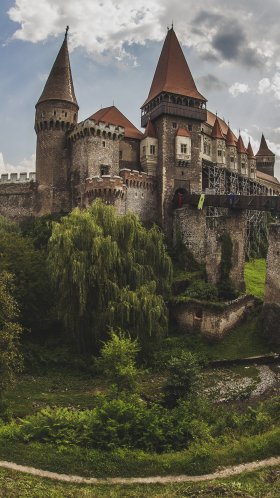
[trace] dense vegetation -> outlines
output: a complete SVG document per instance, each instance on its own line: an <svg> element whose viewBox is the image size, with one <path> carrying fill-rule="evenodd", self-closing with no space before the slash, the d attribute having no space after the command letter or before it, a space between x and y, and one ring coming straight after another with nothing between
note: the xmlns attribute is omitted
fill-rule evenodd
<svg viewBox="0 0 280 498"><path fill-rule="evenodd" d="M9 407L2 406L0 424L0 457L63 472L102 475L142 475L208 472L222 465L279 454L279 397L251 406L247 399L243 406L217 404L204 395L202 381L207 375L205 368L210 359L235 358L269 352L267 343L263 340L258 315L250 317L221 343L212 343L197 334L181 335L168 315L168 308L178 301L196 300L217 308L224 307L223 299L236 296L229 276L232 263L232 243L229 234L223 236L219 286L215 287L207 282L205 270L179 241L177 247L167 250L163 235L157 227L145 228L133 214L118 217L113 208L96 201L87 211L75 210L65 217L45 217L17 225L0 218L0 394L4 395ZM10 388L21 365L21 350L24 358L24 374L17 388L12 392ZM263 279L254 281L254 294L262 293ZM249 289L253 281L250 269L254 263L248 263L246 276ZM66 384L71 376L72 387Z"/></svg>

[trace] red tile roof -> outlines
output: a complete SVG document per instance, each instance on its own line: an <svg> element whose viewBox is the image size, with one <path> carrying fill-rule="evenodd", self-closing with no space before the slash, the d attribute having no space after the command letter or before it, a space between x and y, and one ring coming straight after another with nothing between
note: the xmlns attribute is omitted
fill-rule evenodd
<svg viewBox="0 0 280 498"><path fill-rule="evenodd" d="M250 140L249 141L247 149L248 157L251 158L255 158L254 154Z"/></svg>
<svg viewBox="0 0 280 498"><path fill-rule="evenodd" d="M262 136L259 150L256 155L257 156L270 156L275 157L275 154L268 148L266 140L263 134L262 135Z"/></svg>
<svg viewBox="0 0 280 498"><path fill-rule="evenodd" d="M136 128L114 105L109 107L103 108L94 113L89 119L99 122L101 121L110 124L122 126L125 130L125 137L129 138L138 139L143 139L143 133Z"/></svg>
<svg viewBox="0 0 280 498"><path fill-rule="evenodd" d="M237 151L240 153L246 154L247 155L248 154L247 149L246 149L242 138L241 135L239 135L237 143Z"/></svg>
<svg viewBox="0 0 280 498"><path fill-rule="evenodd" d="M212 130L212 137L218 139L225 139L220 123L218 118L216 115L216 119Z"/></svg>
<svg viewBox="0 0 280 498"><path fill-rule="evenodd" d="M145 139L146 137L157 138L156 135L154 127L150 119L149 119L148 123L145 129L144 135Z"/></svg>
<svg viewBox="0 0 280 498"><path fill-rule="evenodd" d="M187 137L190 138L191 136L190 132L187 129L183 128L178 128L176 135L177 136Z"/></svg>
<svg viewBox="0 0 280 498"><path fill-rule="evenodd" d="M267 181L271 183L273 183L279 186L280 186L280 183L277 178L262 172L257 170L256 173L257 178Z"/></svg>
<svg viewBox="0 0 280 498"><path fill-rule="evenodd" d="M229 146L237 146L237 141L235 136L229 126L228 128L226 138L226 145Z"/></svg>
<svg viewBox="0 0 280 498"><path fill-rule="evenodd" d="M59 52L51 70L48 78L42 93L38 101L37 105L42 102L49 100L57 100L69 102L76 104L78 107L77 101L75 95L74 88L71 71L68 48L67 39L67 34L66 34L63 42Z"/></svg>
<svg viewBox="0 0 280 498"><path fill-rule="evenodd" d="M207 101L198 91L183 52L173 28L169 29L164 43L156 69L148 97L144 105L148 103L162 92L168 92L193 98L204 101Z"/></svg>

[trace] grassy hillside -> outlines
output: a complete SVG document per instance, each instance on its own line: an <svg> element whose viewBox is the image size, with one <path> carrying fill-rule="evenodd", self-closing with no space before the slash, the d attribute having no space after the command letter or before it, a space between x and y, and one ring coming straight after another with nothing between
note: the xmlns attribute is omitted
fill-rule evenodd
<svg viewBox="0 0 280 498"><path fill-rule="evenodd" d="M266 270L266 261L263 259L257 259L246 263L245 266L245 278L246 290L248 294L252 294L258 298L263 299L264 297L265 282Z"/></svg>

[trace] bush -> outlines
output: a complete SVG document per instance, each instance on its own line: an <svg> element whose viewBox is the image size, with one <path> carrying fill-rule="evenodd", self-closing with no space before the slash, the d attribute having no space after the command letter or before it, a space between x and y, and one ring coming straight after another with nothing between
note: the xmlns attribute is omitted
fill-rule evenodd
<svg viewBox="0 0 280 498"><path fill-rule="evenodd" d="M169 361L167 365L168 371L168 377L164 387L165 397L165 401L167 405L172 407L177 404L178 400L187 398L194 393L199 383L201 370L201 365L196 355L188 351L184 351L177 356L173 356Z"/></svg>
<svg viewBox="0 0 280 498"><path fill-rule="evenodd" d="M139 350L139 346L137 341L125 336L121 330L118 334L112 331L110 340L104 344L101 350L101 355L97 362L99 368L106 379L111 385L115 385L119 391L126 390L131 392L135 391L137 383L137 378L139 375L136 365L136 356Z"/></svg>
<svg viewBox="0 0 280 498"><path fill-rule="evenodd" d="M192 298L196 298L201 300L205 300L214 301L218 300L218 292L217 288L213 285L205 282L202 280L195 280L186 291L185 294L186 295Z"/></svg>

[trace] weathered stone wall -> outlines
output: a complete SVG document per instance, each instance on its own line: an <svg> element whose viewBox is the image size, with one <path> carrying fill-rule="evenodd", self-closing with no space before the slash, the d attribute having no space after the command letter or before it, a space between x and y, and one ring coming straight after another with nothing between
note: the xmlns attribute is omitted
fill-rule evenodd
<svg viewBox="0 0 280 498"><path fill-rule="evenodd" d="M242 296L242 297L232 302L227 303L224 309L220 310L215 310L200 304L191 302L178 304L173 308L172 313L180 328L184 332L189 332L195 330L213 339L222 339L225 334L231 330L256 306L256 302L254 296Z"/></svg>
<svg viewBox="0 0 280 498"><path fill-rule="evenodd" d="M36 210L37 198L37 184L34 182L28 182L24 183L8 183L0 185L0 214L12 220L17 221L27 217L34 216Z"/></svg>
<svg viewBox="0 0 280 498"><path fill-rule="evenodd" d="M190 250L198 262L205 263L209 282L216 285L220 277L221 247L221 235L226 232L230 234L233 245L232 268L230 276L236 288L240 290L244 290L245 239L246 225L245 215L241 212L230 211L228 215L214 217L212 216L207 216L208 213L206 209L200 210L189 207L185 207L174 211L174 242L176 242L176 237L181 236L184 243Z"/></svg>
<svg viewBox="0 0 280 498"><path fill-rule="evenodd" d="M140 140L128 138L124 138L119 144L119 148L120 166L121 169L125 168L133 170L140 170Z"/></svg>
<svg viewBox="0 0 280 498"><path fill-rule="evenodd" d="M262 316L263 318L263 330L266 338L272 342L280 345L280 224L278 223L270 226L269 233L269 246L267 258L267 270L266 279L265 296Z"/></svg>
<svg viewBox="0 0 280 498"><path fill-rule="evenodd" d="M140 173L136 170L132 171L123 168L120 173L127 188L125 207L125 211L126 213L130 211L138 215L141 220L145 223L148 222L155 221L157 214L157 194L155 178L144 173L145 172Z"/></svg>

